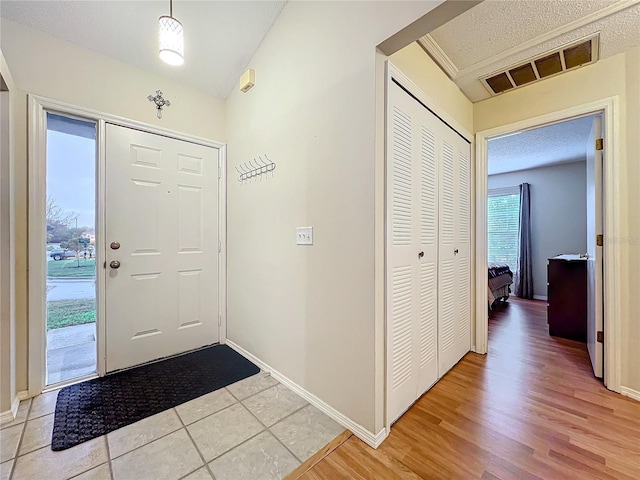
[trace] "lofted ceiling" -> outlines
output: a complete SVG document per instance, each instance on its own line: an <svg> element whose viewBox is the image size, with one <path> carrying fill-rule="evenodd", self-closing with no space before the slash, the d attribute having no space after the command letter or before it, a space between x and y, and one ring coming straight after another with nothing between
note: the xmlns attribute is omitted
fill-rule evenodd
<svg viewBox="0 0 640 480"><path fill-rule="evenodd" d="M594 34L599 34L599 58L603 59L628 50L640 44L640 0L486 0L419 39L419 43L459 87L473 103L490 97L491 93L480 79Z"/></svg>
<svg viewBox="0 0 640 480"><path fill-rule="evenodd" d="M21 0L1 0L0 16L189 85L220 98L226 98L234 87L256 50L286 4L286 0L228 1L174 0L174 16L183 23L185 33L185 65L172 67L163 63L157 56L157 18L168 13L170 0L49 0L43 1ZM592 34L599 33L599 58L612 56L640 44L640 0L486 0L421 38L419 42L473 103L490 97L489 89L478 79Z"/></svg>
<svg viewBox="0 0 640 480"><path fill-rule="evenodd" d="M157 18L168 13L169 0L83 0L0 0L0 16L160 75L166 76L223 99L229 95L260 44L284 7L286 0L230 1L174 0L173 15L183 24L185 33L185 65L172 67L160 61L157 51ZM640 45L640 0L486 0L419 39L421 45L473 103L492 96L480 79L593 34L599 34L598 51L601 60ZM584 160L593 117L588 116L489 140L489 175Z"/></svg>
<svg viewBox="0 0 640 480"><path fill-rule="evenodd" d="M563 122L532 129L509 135L488 140L488 174L492 175L510 172L585 160L587 151L587 143L593 123L594 116L590 116L568 120Z"/></svg>
<svg viewBox="0 0 640 480"><path fill-rule="evenodd" d="M79 1L57 0L40 1L22 0L1 0L0 5L0 16L155 73L166 76L221 98L226 98L235 86L261 42L285 5L285 0L235 1L204 1L174 0L173 15L183 24L185 39L185 64L179 67L166 66L158 57L157 42L158 17L169 14L169 0L123 1Z"/></svg>

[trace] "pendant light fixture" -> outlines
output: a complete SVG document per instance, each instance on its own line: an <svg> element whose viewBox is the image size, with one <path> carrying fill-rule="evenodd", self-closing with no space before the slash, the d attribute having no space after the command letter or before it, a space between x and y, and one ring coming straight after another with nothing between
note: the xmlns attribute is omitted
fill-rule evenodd
<svg viewBox="0 0 640 480"><path fill-rule="evenodd" d="M184 37L182 24L172 16L172 0L170 0L170 16L161 16L159 19L159 57L166 63L172 65L182 65L184 62Z"/></svg>

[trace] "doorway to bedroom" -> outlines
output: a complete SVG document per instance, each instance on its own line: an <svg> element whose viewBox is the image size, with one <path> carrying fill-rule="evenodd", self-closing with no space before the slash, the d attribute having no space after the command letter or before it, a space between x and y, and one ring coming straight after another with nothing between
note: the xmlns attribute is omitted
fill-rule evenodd
<svg viewBox="0 0 640 480"><path fill-rule="evenodd" d="M602 233L602 155L597 144L602 124L601 114L591 114L488 139L487 216L487 236L489 328L488 345L498 336L507 335L518 348L526 348L540 331L540 321L545 324L543 330L555 338L575 342L577 350L590 351L595 375L602 378L602 343L598 343L597 332L602 330L602 250L597 244L597 236Z"/></svg>

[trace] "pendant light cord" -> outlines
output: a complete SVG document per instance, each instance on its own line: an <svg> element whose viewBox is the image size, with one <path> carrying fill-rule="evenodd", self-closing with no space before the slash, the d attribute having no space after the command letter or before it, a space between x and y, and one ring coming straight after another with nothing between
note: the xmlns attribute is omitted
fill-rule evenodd
<svg viewBox="0 0 640 480"><path fill-rule="evenodd" d="M172 11L172 0L170 0L170 17L173 18Z"/></svg>

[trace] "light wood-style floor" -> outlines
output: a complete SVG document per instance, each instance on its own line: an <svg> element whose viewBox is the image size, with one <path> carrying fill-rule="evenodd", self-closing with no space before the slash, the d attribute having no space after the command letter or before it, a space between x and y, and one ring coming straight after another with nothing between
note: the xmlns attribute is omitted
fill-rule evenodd
<svg viewBox="0 0 640 480"><path fill-rule="evenodd" d="M601 381L593 377L585 344L551 337L547 333L545 302L513 299L495 312L490 320L489 353L486 357L470 353L414 405L393 427L387 439L376 451L352 436L299 477L304 480L331 479L534 479L640 479L640 403L606 390Z"/></svg>

